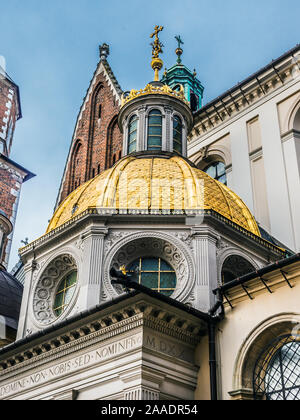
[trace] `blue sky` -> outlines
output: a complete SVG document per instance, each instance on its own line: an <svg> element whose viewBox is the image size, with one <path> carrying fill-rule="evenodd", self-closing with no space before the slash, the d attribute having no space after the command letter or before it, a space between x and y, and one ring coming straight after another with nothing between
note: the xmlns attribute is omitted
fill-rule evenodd
<svg viewBox="0 0 300 420"><path fill-rule="evenodd" d="M167 67L175 63L176 58L174 52L176 45L173 35L180 34L185 42L183 61L190 69L196 68L199 78L205 87L204 103L209 101L296 45L299 41L300 0L214 0L167 0L163 1L125 0L11 0L7 2L1 1L0 27L1 31L0 54L5 57L8 73L20 87L23 113L23 119L18 122L11 158L38 175L23 186L12 250L10 267L18 260L17 252L21 239L34 240L45 232L47 221L51 218L78 111L98 61L98 45L104 42L110 43L111 51L109 61L120 84L123 89L141 88L153 78L150 66L151 49L149 35L156 23L165 27L161 38L165 46L163 58Z"/></svg>

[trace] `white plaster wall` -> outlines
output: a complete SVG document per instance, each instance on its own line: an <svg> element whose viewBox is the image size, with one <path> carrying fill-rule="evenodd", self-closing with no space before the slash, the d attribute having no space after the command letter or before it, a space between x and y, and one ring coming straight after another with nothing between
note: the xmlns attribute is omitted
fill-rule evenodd
<svg viewBox="0 0 300 420"><path fill-rule="evenodd" d="M219 351L219 367L221 375L220 392L223 400L231 399L229 392L235 391L234 387L235 377L235 366L240 350L250 334L254 330L261 324L268 319L283 314L291 314L289 319L298 318L295 314L299 314L300 284L298 283L292 290L286 285L275 291L272 295L267 292L257 296L253 301L247 299L236 305L233 310L229 309L226 312L226 319L219 325L217 338Z"/></svg>
<svg viewBox="0 0 300 420"><path fill-rule="evenodd" d="M228 177L228 186L242 198L250 210L254 212L254 206L252 190L251 169L249 159L247 123L258 116L261 127L261 136L266 176L267 196L270 224L270 233L291 249L299 251L300 247L294 236L298 236L297 229L293 220L291 197L289 190L283 151L277 107L280 103L299 91L300 83L299 73L297 73L295 79L264 97L258 102L250 106L245 110L207 133L189 143L188 155L191 160L196 159L200 149L216 142L222 137L229 133L231 142L232 170ZM299 165L296 166L296 159L289 158L287 163L295 183L299 183L296 175ZM299 221L300 215L295 216Z"/></svg>

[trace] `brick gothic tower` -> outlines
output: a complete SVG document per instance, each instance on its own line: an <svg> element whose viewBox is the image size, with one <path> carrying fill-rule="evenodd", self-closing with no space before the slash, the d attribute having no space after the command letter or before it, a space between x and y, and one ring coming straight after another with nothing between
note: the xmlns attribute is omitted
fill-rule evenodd
<svg viewBox="0 0 300 420"><path fill-rule="evenodd" d="M110 167L121 158L122 148L122 136L118 127L117 120L121 102L122 91L113 73L107 60L109 53L109 45L103 44L100 48L100 60L89 87L78 116L70 149L65 168L57 200L56 207L75 189L82 184Z"/></svg>
<svg viewBox="0 0 300 420"><path fill-rule="evenodd" d="M15 222L22 183L34 176L33 174L9 158L10 156L16 122L22 116L21 111L19 92L19 88L10 78L6 73L4 69L0 66L0 268L7 268L9 256L13 230Z"/></svg>

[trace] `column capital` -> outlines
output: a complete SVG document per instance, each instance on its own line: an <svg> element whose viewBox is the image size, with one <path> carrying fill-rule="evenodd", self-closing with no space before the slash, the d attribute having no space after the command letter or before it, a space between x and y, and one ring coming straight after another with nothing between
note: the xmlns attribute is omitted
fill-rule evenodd
<svg viewBox="0 0 300 420"><path fill-rule="evenodd" d="M108 228L101 226L90 225L81 235L81 239L83 240L87 239L92 236L98 236L105 237L108 233Z"/></svg>
<svg viewBox="0 0 300 420"><path fill-rule="evenodd" d="M220 240L220 235L208 226L201 226L197 227L192 227L191 229L191 233L194 238L201 239L205 239L213 241L215 243L217 243L218 240Z"/></svg>

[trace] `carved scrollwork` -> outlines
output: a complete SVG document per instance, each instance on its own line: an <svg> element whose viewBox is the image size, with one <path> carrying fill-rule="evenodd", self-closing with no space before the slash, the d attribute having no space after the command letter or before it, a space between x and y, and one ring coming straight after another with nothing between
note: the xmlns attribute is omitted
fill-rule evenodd
<svg viewBox="0 0 300 420"><path fill-rule="evenodd" d="M33 301L33 310L36 320L42 325L47 325L56 320L52 308L55 290L63 276L69 272L77 268L75 261L72 256L65 254L54 259L46 268L38 281L34 294Z"/></svg>
<svg viewBox="0 0 300 420"><path fill-rule="evenodd" d="M109 235L105 242L105 252L107 252L113 245L124 237L124 236L129 233L121 232L114 232L110 234Z"/></svg>
<svg viewBox="0 0 300 420"><path fill-rule="evenodd" d="M106 258L104 266L104 278L103 283L104 289L102 293L109 298L113 298L122 292L122 289L113 287L111 281L109 274L110 269L113 265L117 269L123 265L128 265L140 257L158 257L163 259L172 266L176 273L177 279L177 287L172 297L181 300L187 299L194 285L195 275L193 259L189 250L184 243L174 236L158 232L143 232L129 235L116 243L110 250Z"/></svg>

